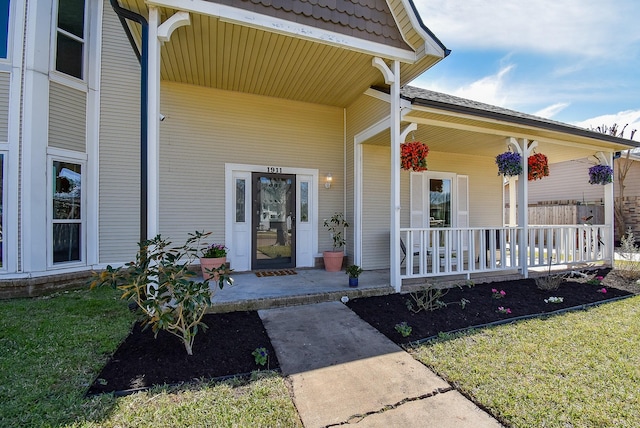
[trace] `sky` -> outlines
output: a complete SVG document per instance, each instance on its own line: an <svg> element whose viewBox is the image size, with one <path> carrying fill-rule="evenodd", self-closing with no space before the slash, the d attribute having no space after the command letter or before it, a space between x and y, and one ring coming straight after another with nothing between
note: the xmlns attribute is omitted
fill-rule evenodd
<svg viewBox="0 0 640 428"><path fill-rule="evenodd" d="M630 138L631 130L637 129L634 140L640 141L640 0L413 0L424 23L452 53L410 84L411 85L491 104L587 128L617 124L620 128L628 123L623 137Z"/></svg>

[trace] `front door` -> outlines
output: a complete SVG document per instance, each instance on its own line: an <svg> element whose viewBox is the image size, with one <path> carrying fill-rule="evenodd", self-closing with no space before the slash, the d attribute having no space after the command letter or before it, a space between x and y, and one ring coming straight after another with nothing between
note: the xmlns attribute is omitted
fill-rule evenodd
<svg viewBox="0 0 640 428"><path fill-rule="evenodd" d="M252 269L292 268L296 266L295 253L295 244L296 240L295 225L296 177L292 174L258 173L252 173L253 188L252 207L253 216L252 257Z"/></svg>

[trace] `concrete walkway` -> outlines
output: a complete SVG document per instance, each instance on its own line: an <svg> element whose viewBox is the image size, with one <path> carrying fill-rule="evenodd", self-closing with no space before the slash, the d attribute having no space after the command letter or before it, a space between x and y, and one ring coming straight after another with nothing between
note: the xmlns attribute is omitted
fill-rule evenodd
<svg viewBox="0 0 640 428"><path fill-rule="evenodd" d="M501 425L428 369L360 318L340 302L326 302L307 305L258 311L274 347L284 375L288 376L292 385L294 402L305 427L326 427L349 423L361 427L452 427L495 428Z"/></svg>

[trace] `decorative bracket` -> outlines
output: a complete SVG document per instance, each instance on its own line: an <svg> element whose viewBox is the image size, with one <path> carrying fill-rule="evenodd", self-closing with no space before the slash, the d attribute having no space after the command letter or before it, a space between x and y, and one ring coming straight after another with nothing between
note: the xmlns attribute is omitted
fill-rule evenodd
<svg viewBox="0 0 640 428"><path fill-rule="evenodd" d="M158 40L163 43L169 41L173 31L180 27L185 26L190 24L190 16L188 12L181 11L174 14L158 27Z"/></svg>
<svg viewBox="0 0 640 428"><path fill-rule="evenodd" d="M372 60L372 66L376 67L383 75L385 80L386 84L390 85L395 82L395 77L392 71L382 59L378 57L374 57Z"/></svg>
<svg viewBox="0 0 640 428"><path fill-rule="evenodd" d="M534 149L538 146L538 142L535 140L531 140L528 144L528 140L524 139L521 139L521 145L516 138L512 137L507 137L506 142L508 148L510 148L524 157L524 156L528 157ZM522 152L526 151L526 153Z"/></svg>
<svg viewBox="0 0 640 428"><path fill-rule="evenodd" d="M595 156L602 166L603 165L610 166L608 160L607 156L601 151L595 153L594 158Z"/></svg>
<svg viewBox="0 0 640 428"><path fill-rule="evenodd" d="M417 126L418 127L416 123L409 123L411 124L407 125L403 131L401 131L400 138L400 142L404 142L406 138L410 131L411 132L417 130Z"/></svg>

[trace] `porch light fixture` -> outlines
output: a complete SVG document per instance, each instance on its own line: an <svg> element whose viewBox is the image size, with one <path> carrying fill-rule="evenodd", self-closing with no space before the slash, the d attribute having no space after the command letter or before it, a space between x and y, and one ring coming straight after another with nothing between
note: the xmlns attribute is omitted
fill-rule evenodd
<svg viewBox="0 0 640 428"><path fill-rule="evenodd" d="M332 174L328 173L326 176L325 188L329 189L331 187L332 179Z"/></svg>

